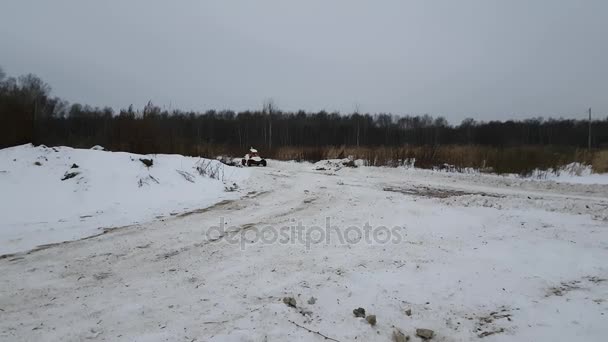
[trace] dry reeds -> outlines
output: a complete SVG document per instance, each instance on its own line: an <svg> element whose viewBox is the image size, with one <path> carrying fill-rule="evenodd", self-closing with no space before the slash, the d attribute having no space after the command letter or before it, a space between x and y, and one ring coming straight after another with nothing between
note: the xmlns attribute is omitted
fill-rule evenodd
<svg viewBox="0 0 608 342"><path fill-rule="evenodd" d="M422 146L407 145L398 147L379 146L373 147L337 146L304 147L290 146L278 147L268 150L258 146L263 157L280 160L308 161L313 162L326 159L338 159L350 157L364 160L367 166L386 166L393 167L409 165L415 160L415 166L421 168L429 168L440 167L448 163L450 169L462 170L467 168L471 168L484 172L492 172L500 174L509 173L528 175L535 170L557 169L570 163L576 162L592 166L595 172L608 172L608 150L589 151L572 147L554 146L530 146L496 147L477 145L458 145ZM171 146L181 154L214 158L221 155L236 157L240 157L247 153L247 149L228 145L210 144L191 146ZM163 151L157 153L169 153Z"/></svg>

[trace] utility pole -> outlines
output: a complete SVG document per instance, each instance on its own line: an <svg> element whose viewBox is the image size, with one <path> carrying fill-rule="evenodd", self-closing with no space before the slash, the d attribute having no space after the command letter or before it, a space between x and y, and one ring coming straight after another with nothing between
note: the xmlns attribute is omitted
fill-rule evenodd
<svg viewBox="0 0 608 342"><path fill-rule="evenodd" d="M357 103L355 106L355 111L357 123L356 142L357 148L361 147L360 146L360 123L359 110L359 106Z"/></svg>
<svg viewBox="0 0 608 342"><path fill-rule="evenodd" d="M590 152L591 148L591 127L592 123L591 118L591 108L589 108L589 114L588 131L588 149Z"/></svg>
<svg viewBox="0 0 608 342"><path fill-rule="evenodd" d="M269 98L264 102L263 107L263 112L267 113L268 115L268 134L266 137L266 127L264 128L265 132L265 138L267 137L268 138L267 143L268 141L268 149L271 150L272 148L272 117L275 107L274 102L272 98Z"/></svg>
<svg viewBox="0 0 608 342"><path fill-rule="evenodd" d="M38 102L37 97L34 101L34 109L32 117L32 128L31 139L31 143L36 144L37 144L36 133L36 128L37 130L36 123L37 118L38 114L37 112L38 110Z"/></svg>

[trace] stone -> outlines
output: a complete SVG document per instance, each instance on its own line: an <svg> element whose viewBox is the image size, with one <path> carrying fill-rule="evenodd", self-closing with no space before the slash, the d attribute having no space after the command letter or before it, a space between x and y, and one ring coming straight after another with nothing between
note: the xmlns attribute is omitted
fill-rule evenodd
<svg viewBox="0 0 608 342"><path fill-rule="evenodd" d="M284 303L289 306L295 308L297 303L296 302L295 298L291 297L284 297L283 300Z"/></svg>
<svg viewBox="0 0 608 342"><path fill-rule="evenodd" d="M416 329L416 335L426 340L433 338L434 335L434 331L429 329Z"/></svg>
<svg viewBox="0 0 608 342"><path fill-rule="evenodd" d="M405 342L409 341L410 337L409 335L405 335L401 330L397 329L396 328L393 332L392 337L392 341L395 342Z"/></svg>
<svg viewBox="0 0 608 342"><path fill-rule="evenodd" d="M366 316L365 313L365 309L360 307L358 308L353 310L353 315L354 313L355 317L359 317L364 318Z"/></svg>

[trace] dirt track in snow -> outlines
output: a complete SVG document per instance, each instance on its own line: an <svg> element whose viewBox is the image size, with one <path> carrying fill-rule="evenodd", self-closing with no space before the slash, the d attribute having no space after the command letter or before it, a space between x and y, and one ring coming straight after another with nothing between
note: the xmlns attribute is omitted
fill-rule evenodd
<svg viewBox="0 0 608 342"><path fill-rule="evenodd" d="M437 341L570 340L602 341L608 334L608 267L608 187L533 182L497 177L444 174L414 170L364 168L314 172L308 164L275 163L266 168L255 169L245 189L250 193L239 200L227 201L213 207L151 223L123 228L92 238L53 246L28 254L23 252L0 260L0 341L56 340L129 341L314 341L323 339L291 321L340 341L389 341L395 326L413 337L416 328L434 329ZM400 243L345 243L333 238L327 243L254 243L256 235L272 226L279 235L300 221L305 225L325 227L327 217L340 233L353 226L399 227ZM378 324L373 327L351 313L358 306L377 316ZM209 228L219 225L222 217L229 228L220 234L209 234ZM281 301L286 295L297 299L297 308L291 308ZM315 304L306 303L310 297L318 298ZM240 245L229 243L242 236Z"/></svg>

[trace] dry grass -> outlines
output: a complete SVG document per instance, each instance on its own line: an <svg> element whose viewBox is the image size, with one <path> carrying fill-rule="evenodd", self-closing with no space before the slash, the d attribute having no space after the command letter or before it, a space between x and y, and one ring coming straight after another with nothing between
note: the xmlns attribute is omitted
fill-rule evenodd
<svg viewBox="0 0 608 342"><path fill-rule="evenodd" d="M592 166L594 171L600 173L604 173L608 172L608 150L601 150L596 152L592 160Z"/></svg>
<svg viewBox="0 0 608 342"><path fill-rule="evenodd" d="M488 172L505 173L529 174L536 169L556 169L564 165L574 162L579 162L585 164L592 164L596 172L601 172L608 169L608 151L587 152L587 150L568 147L546 146L525 146L501 148L473 145L447 145L443 146L413 146L391 147L358 147L340 146L316 147L281 147L268 152L268 157L281 160L316 161L324 159L337 159L351 156L357 159L364 159L369 166L399 166L415 159L415 166L422 168L431 168L447 164L451 165L456 169L473 168Z"/></svg>
<svg viewBox="0 0 608 342"><path fill-rule="evenodd" d="M461 170L467 168L474 168L485 172L506 173L512 173L528 175L535 169L545 170L550 168L555 169L573 162L577 162L592 166L595 172L608 172L608 150L598 150L590 152L585 149L557 146L522 146L501 148L477 145L407 146L387 147L383 146L371 147L341 146L306 147L287 146L270 149L258 146L263 157L281 160L309 161L314 162L325 159L339 159L351 156L357 159L361 159L371 166L389 166L394 167L403 165L415 160L415 166L421 168L431 168L449 164L451 169ZM221 155L235 157L241 157L247 152L247 148L228 145L208 144L198 145L175 144L152 151L142 150L136 146L122 146L115 150L132 151L142 153L177 153L185 155L213 158Z"/></svg>

